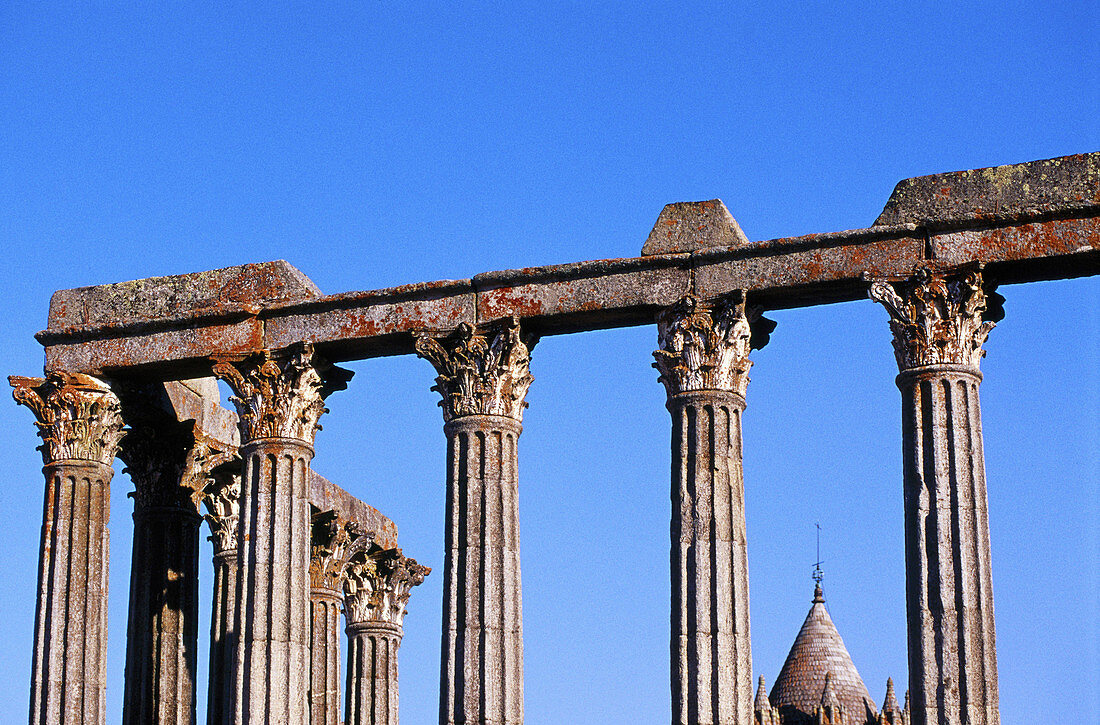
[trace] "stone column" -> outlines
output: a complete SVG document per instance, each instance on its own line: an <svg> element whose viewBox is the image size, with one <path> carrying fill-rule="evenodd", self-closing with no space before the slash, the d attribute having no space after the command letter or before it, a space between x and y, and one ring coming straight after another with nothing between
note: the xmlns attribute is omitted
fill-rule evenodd
<svg viewBox="0 0 1100 725"><path fill-rule="evenodd" d="M464 324L450 338L440 341L421 336L416 343L417 354L431 361L439 374L433 389L440 393L448 445L447 513L440 721L444 725L470 724L517 725L523 722L523 647L517 487L517 447L525 394L533 379L528 368L533 339L521 335L517 319L496 325L486 336Z"/></svg>
<svg viewBox="0 0 1100 725"><path fill-rule="evenodd" d="M9 377L15 400L31 408L37 419L44 465L45 491L31 680L30 721L32 725L102 725L105 721L105 677L107 626L109 484L114 472L111 467L123 430L120 401L101 380L80 374L50 373L44 378Z"/></svg>
<svg viewBox="0 0 1100 725"><path fill-rule="evenodd" d="M400 549L381 550L375 545L368 550L360 549L352 556L348 566L345 587L345 608L349 646L347 677L346 725L398 725L398 653L403 633L403 620L411 588L422 583L431 570L404 556Z"/></svg>
<svg viewBox="0 0 1100 725"><path fill-rule="evenodd" d="M308 719L307 693L308 685L310 518L308 492L314 437L324 410L323 398L351 375L331 376L328 385L320 374L321 362L314 359L312 346L306 343L276 354L266 350L242 360L219 359L213 367L214 374L231 385L239 418L243 467L238 534L240 553L234 623L237 638L234 718L237 723L278 723L282 725L305 725Z"/></svg>
<svg viewBox="0 0 1100 725"><path fill-rule="evenodd" d="M237 598L237 582L239 559L238 537L239 505L241 482L240 474L232 471L215 469L205 490L203 501L208 513L204 517L211 531L209 538L213 545L213 592L211 612L210 658L208 678L207 725L226 725L233 721L234 663L236 648L234 615Z"/></svg>
<svg viewBox="0 0 1100 725"><path fill-rule="evenodd" d="M312 517L312 546L309 570L310 582L310 655L309 690L309 720L312 725L338 725L342 722L340 708L340 638L339 621L349 545L361 538L357 522L346 521L334 511L316 512ZM364 543L372 541L373 535L366 535Z"/></svg>
<svg viewBox="0 0 1100 725"><path fill-rule="evenodd" d="M140 725L153 722L164 725L191 725L195 719L195 677L197 665L198 613L198 544L201 519L197 505L206 484L205 466L212 450L193 436L193 425L163 418L156 420L145 411L126 413L132 428L118 451L134 484L134 525L123 707L123 725ZM132 404L127 396L126 408Z"/></svg>
<svg viewBox="0 0 1100 725"><path fill-rule="evenodd" d="M744 509L741 430L751 347L762 347L775 323L759 318L758 344L754 346L743 293L736 293L710 306L689 295L658 316L659 349L653 355L668 396L667 405L672 417L671 628L671 658L672 722L678 725L748 725L754 716L749 627L749 588Z"/></svg>
<svg viewBox="0 0 1100 725"><path fill-rule="evenodd" d="M948 275L922 270L910 280L896 283L874 281L869 295L888 309L900 374L896 380L903 399L903 444L909 670L913 725L995 725L999 722L995 636L985 473L978 393L982 347L995 321L1003 318L1000 295L984 292L981 272L969 271Z"/></svg>

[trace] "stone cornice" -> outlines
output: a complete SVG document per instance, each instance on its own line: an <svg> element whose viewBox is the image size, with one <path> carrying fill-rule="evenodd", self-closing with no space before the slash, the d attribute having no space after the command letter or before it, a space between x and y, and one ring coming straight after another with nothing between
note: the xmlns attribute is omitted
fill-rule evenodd
<svg viewBox="0 0 1100 725"><path fill-rule="evenodd" d="M377 546L352 555L347 566L347 574L344 586L346 615L349 626L366 622L374 622L398 627L402 626L407 604L412 588L422 583L432 569L418 564L415 560L404 556L400 549L382 549Z"/></svg>
<svg viewBox="0 0 1100 725"><path fill-rule="evenodd" d="M418 336L415 346L417 355L430 361L438 373L433 389L442 395L441 405L445 421L470 415L498 415L521 421L527 391L534 379L529 370L530 352L536 341L531 335L521 334L519 320L512 318L491 327L488 334L483 334L463 322L452 336L439 340L427 335Z"/></svg>
<svg viewBox="0 0 1100 725"><path fill-rule="evenodd" d="M298 439L312 446L316 431L320 429L319 419L326 410L323 400L333 391L345 388L351 372L330 366L314 354L312 343L305 342L277 352L265 349L241 359L223 357L214 359L213 373L230 386L235 394L231 399L237 409L242 444L258 439L275 438Z"/></svg>
<svg viewBox="0 0 1100 725"><path fill-rule="evenodd" d="M44 378L9 376L14 399L32 410L36 417L36 424L43 443L39 447L46 465L63 460L82 460L111 466L120 442L125 434L120 402L105 382L87 375L52 371Z"/></svg>
<svg viewBox="0 0 1100 725"><path fill-rule="evenodd" d="M691 295L684 296L674 305L657 315L659 350L654 352L654 366L660 373L659 380L665 387L669 398L682 393L697 391L731 391L744 397L749 379L747 373L752 364L748 357L750 350L763 347L776 324L762 317L758 308L746 308L744 291L739 291L711 303L706 303Z"/></svg>
<svg viewBox="0 0 1100 725"><path fill-rule="evenodd" d="M889 313L894 348L899 370L906 371L928 365L961 365L977 371L985 352L982 347L996 321L1003 318L1002 296L984 289L982 273L975 269L951 275L947 275L922 268L908 280L897 282L878 280L871 282L869 294L872 299L882 304Z"/></svg>

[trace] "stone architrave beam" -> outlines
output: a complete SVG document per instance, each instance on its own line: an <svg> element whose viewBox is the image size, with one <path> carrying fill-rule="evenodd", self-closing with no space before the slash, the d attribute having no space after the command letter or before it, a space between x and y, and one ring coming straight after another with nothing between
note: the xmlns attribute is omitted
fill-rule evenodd
<svg viewBox="0 0 1100 725"><path fill-rule="evenodd" d="M283 261L56 292L52 299L48 327L37 336L46 348L47 369L99 373L146 367L153 376L205 368L209 356L282 348L302 340L316 343L319 352L334 361L412 353L416 334L456 329L462 323L476 326L517 316L540 336L651 323L655 314L689 293L706 300L743 289L768 310L859 299L865 294L867 278L903 279L930 265L945 271L979 263L998 285L1100 274L1100 152L1021 164L908 179L899 183L880 217L870 228L748 243L720 201L668 205L657 225L679 224L677 234L647 241L647 256L485 273L466 280L430 282L374 291L324 295L298 271Z"/></svg>

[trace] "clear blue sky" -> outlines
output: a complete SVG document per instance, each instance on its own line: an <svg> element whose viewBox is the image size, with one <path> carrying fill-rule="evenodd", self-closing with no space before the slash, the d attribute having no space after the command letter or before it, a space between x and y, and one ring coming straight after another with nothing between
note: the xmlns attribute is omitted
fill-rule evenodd
<svg viewBox="0 0 1100 725"><path fill-rule="evenodd" d="M673 4L625 3L399 3L372 1L316 3L5 3L0 9L0 301L0 370L20 375L41 371L41 350L31 335L43 327L52 290L284 258L330 293L473 275L486 270L636 255L664 203L721 197L752 240L869 226L900 178L1100 150L1100 11L1094 2ZM668 417L651 359L656 329L642 328L545 339L536 349L520 458L528 722L659 723L668 720ZM899 398L885 312L868 302L772 314L780 326L756 359L744 426L754 666L772 682L810 604L815 521L821 522L829 608L872 694L881 701L886 676L906 680ZM1090 717L1100 710L1098 449L1099 285L1095 279L1004 288L1007 316L989 338L983 397L1003 722L1007 724ZM443 544L444 440L428 362L402 358L360 362L350 389L331 397L314 468L394 518L406 552L437 570L412 597L401 661L401 718L411 725L436 721ZM11 403L0 406L4 540L0 562L0 720L19 723L27 707L42 485L31 413ZM129 481L118 473L113 490L108 722L120 721L130 540Z"/></svg>

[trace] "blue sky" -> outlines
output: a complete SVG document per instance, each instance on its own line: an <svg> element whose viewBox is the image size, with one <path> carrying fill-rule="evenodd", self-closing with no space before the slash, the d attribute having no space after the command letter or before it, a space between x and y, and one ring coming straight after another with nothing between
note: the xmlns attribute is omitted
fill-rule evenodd
<svg viewBox="0 0 1100 725"><path fill-rule="evenodd" d="M664 203L721 197L752 240L869 226L900 178L1100 150L1100 11L1094 3L771 3L742 8L702 3L354 3L6 3L0 10L0 235L7 251L0 272L0 368L30 375L42 369L37 342L52 290L283 258L330 293L470 275L487 270L636 255ZM668 416L650 356L657 333L649 327L544 339L535 349L520 465L528 722L649 723L668 719ZM773 680L810 603L815 522L821 522L829 608L872 694L881 701L886 677L905 680L899 397L885 313L869 301L771 314L780 326L755 358L744 435L755 671ZM1007 315L990 337L982 389L1004 723L1051 721L1100 709L1098 448L1099 284L1093 279L1003 288ZM332 397L314 468L393 517L406 552L437 570L412 597L402 658L402 718L413 725L436 720L443 533L444 440L428 362L397 358L359 362L351 388ZM0 405L0 451L9 471L0 498L9 519L0 564L0 710L12 721L26 712L42 487L31 413ZM113 491L108 722L120 721L130 526L129 481L119 473Z"/></svg>

